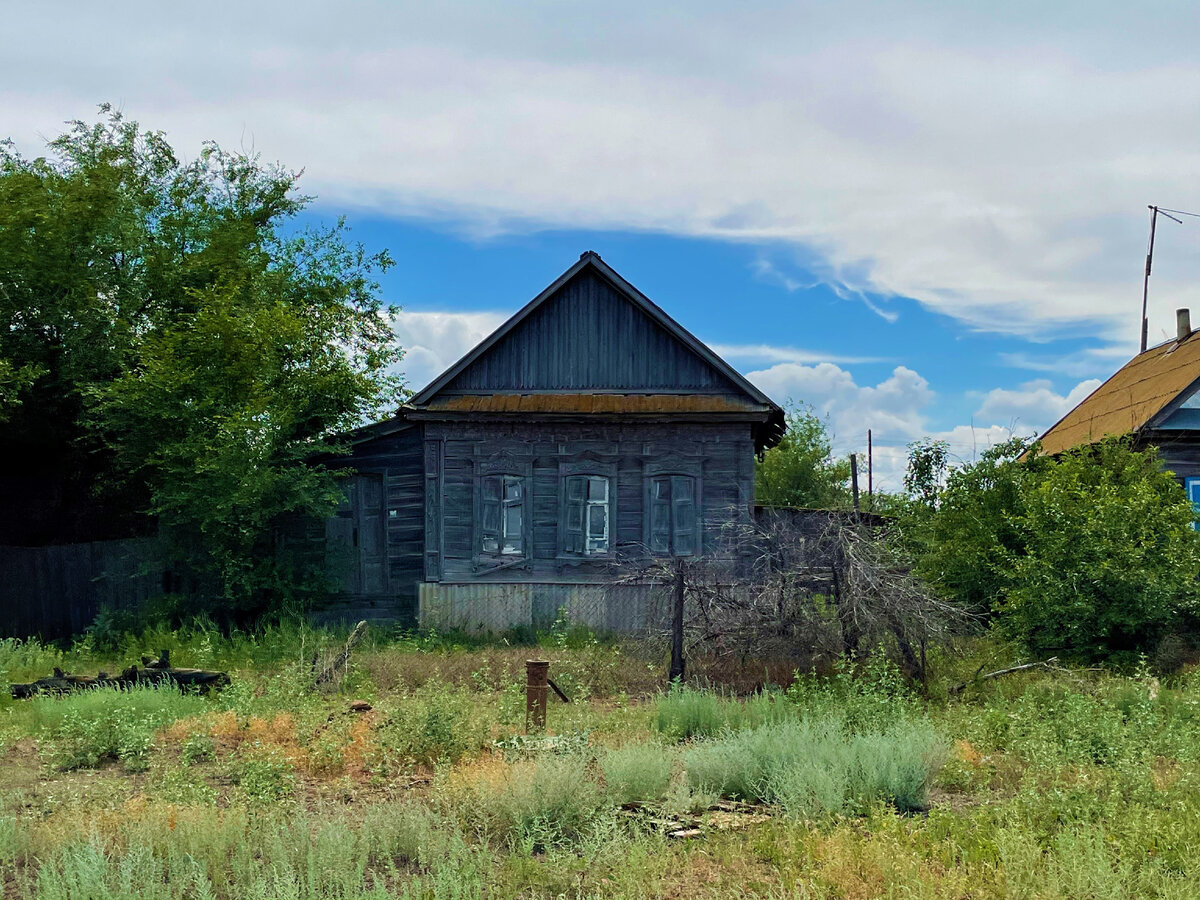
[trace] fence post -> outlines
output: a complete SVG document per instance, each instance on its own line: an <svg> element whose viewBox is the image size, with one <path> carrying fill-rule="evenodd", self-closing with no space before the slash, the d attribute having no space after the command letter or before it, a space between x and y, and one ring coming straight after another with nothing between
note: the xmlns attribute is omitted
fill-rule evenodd
<svg viewBox="0 0 1200 900"><path fill-rule="evenodd" d="M683 647L685 588L684 567L682 559L677 559L675 565L675 574L673 588L674 602L672 620L672 638L671 661L668 676L668 682L673 683L677 681L682 682L685 676L685 665Z"/></svg>
<svg viewBox="0 0 1200 900"><path fill-rule="evenodd" d="M548 661L530 660L526 662L527 674L526 694L527 698L526 723L526 734L532 729L544 730L546 725L547 704L548 696Z"/></svg>

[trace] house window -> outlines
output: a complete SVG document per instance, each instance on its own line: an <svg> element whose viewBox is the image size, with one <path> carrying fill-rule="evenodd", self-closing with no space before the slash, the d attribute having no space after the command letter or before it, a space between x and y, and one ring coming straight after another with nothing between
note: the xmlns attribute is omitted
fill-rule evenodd
<svg viewBox="0 0 1200 900"><path fill-rule="evenodd" d="M1197 531L1200 518L1200 477L1189 477L1184 480L1185 490L1188 498L1192 505L1193 511L1193 517L1192 528Z"/></svg>
<svg viewBox="0 0 1200 900"><path fill-rule="evenodd" d="M565 479L565 552L587 556L608 554L610 547L610 480L607 476L589 475L573 475Z"/></svg>
<svg viewBox="0 0 1200 900"><path fill-rule="evenodd" d="M696 503L696 478L684 475L660 475L650 479L648 511L649 518L648 543L652 553L679 556L696 555L698 551Z"/></svg>
<svg viewBox="0 0 1200 900"><path fill-rule="evenodd" d="M505 475L489 475L482 478L481 487L481 513L480 524L482 553L512 556L519 556L524 554L524 480L521 476Z"/></svg>

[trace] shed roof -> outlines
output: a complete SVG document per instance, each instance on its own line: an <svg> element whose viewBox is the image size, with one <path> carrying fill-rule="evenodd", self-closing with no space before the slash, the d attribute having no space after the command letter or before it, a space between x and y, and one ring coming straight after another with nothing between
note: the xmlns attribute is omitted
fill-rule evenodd
<svg viewBox="0 0 1200 900"><path fill-rule="evenodd" d="M1075 447L1096 442L1106 437L1136 432L1150 426L1179 399L1183 401L1200 379L1200 331L1194 331L1182 340L1173 340L1150 349L1136 356L1048 430L1041 438L1042 453L1056 454Z"/></svg>

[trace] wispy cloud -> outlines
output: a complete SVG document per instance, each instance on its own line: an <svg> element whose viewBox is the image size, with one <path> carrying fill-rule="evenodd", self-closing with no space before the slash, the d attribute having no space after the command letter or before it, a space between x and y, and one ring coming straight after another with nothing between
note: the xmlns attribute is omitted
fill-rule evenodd
<svg viewBox="0 0 1200 900"><path fill-rule="evenodd" d="M387 216L434 216L478 233L547 227L614 228L792 244L826 263L829 281L890 316L880 297L906 296L979 329L1042 337L1080 324L1114 342L1127 340L1136 305L1147 201L1200 209L1195 137L1200 127L1200 6L1167 0L1149 17L1135 4L1097 3L1081 18L1073 5L936 4L904 7L863 0L834 4L720 4L703 0L675 10L620 0L564 17L546 0L523 4L376 2L336 8L313 0L295 0L285 17L271 4L242 4L231 29L228 14L134 0L116 17L102 4L77 4L65 18L56 4L19 4L7 12L0 48L7 65L0 107L5 130L30 151L100 99L114 98L189 153L210 137L306 168L306 188L333 203L365 207ZM1162 230L1151 301L1152 335L1177 303L1200 304L1200 283L1191 271L1196 225Z"/></svg>
<svg viewBox="0 0 1200 900"><path fill-rule="evenodd" d="M876 314L890 323L897 321L900 313L884 308L864 291L837 280L823 278L803 280L786 273L779 266L764 255L759 255L750 264L751 272L761 281L780 286L790 293L822 287L826 287L842 300L860 301ZM825 266L820 260L808 262L806 267L819 270Z"/></svg>
<svg viewBox="0 0 1200 900"><path fill-rule="evenodd" d="M886 358L851 355L844 355L784 346L779 346L764 344L734 344L708 343L709 347L720 356L731 361L737 361L747 364L776 363L782 362L802 364L812 364L824 362L846 364L887 362Z"/></svg>

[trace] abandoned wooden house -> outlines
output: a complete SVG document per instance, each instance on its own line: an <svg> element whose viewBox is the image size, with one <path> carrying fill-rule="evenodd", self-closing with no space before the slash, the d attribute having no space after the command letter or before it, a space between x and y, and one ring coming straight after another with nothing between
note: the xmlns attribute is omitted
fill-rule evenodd
<svg viewBox="0 0 1200 900"><path fill-rule="evenodd" d="M406 618L416 613L424 626L490 629L549 624L563 608L575 621L614 631L638 627L647 615L649 587L619 582L632 558L715 553L722 524L753 509L754 457L778 443L786 426L782 409L590 251L503 325L411 399L393 418L354 433L352 454L340 462L355 469L344 510L326 525L330 559L339 560L345 614Z"/></svg>
<svg viewBox="0 0 1200 900"><path fill-rule="evenodd" d="M1164 467L1173 472L1195 506L1200 511L1200 330L1192 330L1189 310L1181 309L1177 311L1177 334L1175 338L1146 350L1133 358L1046 432L1041 439L1043 453L1053 455L1112 436L1131 435L1135 448L1158 446Z"/></svg>

